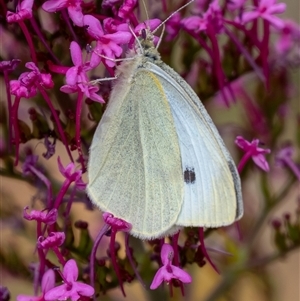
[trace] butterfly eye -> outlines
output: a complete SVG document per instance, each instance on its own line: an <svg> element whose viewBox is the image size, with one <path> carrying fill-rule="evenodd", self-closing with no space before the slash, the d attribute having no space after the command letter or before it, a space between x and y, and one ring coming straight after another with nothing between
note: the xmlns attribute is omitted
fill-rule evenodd
<svg viewBox="0 0 300 301"><path fill-rule="evenodd" d="M141 31L141 35L144 40L146 40L147 36L146 29L142 29Z"/></svg>
<svg viewBox="0 0 300 301"><path fill-rule="evenodd" d="M186 168L184 172L184 182L188 184L194 184L196 180L196 175L194 169L195 168L186 167Z"/></svg>

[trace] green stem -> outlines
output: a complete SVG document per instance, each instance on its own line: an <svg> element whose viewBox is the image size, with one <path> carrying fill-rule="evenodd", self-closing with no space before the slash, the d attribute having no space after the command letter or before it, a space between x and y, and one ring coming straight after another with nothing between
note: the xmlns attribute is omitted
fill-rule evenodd
<svg viewBox="0 0 300 301"><path fill-rule="evenodd" d="M267 217L272 210L283 200L285 196L288 192L293 184L295 183L296 179L294 176L293 178L289 180L282 190L275 196L270 198L270 200L268 200L267 205L261 212L259 216L256 220L256 222L253 228L250 232L251 233L248 239L248 245L250 246L252 245Z"/></svg>
<svg viewBox="0 0 300 301"><path fill-rule="evenodd" d="M261 267L271 263L278 259L282 258L292 251L293 251L299 248L300 246L299 244L295 245L294 245L287 249L283 252L278 252L265 256L265 257L254 260L247 265L247 269L253 269L258 267L261 268Z"/></svg>

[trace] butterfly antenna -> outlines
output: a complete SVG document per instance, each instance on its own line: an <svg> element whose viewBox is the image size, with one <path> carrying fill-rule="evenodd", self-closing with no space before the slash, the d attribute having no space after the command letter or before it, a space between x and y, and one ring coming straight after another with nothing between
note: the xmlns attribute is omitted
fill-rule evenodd
<svg viewBox="0 0 300 301"><path fill-rule="evenodd" d="M129 24L129 29L131 33L134 37L139 46L140 49L143 54L143 52L144 50L140 42L140 41L136 35L134 31Z"/></svg>
<svg viewBox="0 0 300 301"><path fill-rule="evenodd" d="M142 1L144 8L146 16L146 19L149 20L149 17L147 8L144 0L142 0Z"/></svg>
<svg viewBox="0 0 300 301"><path fill-rule="evenodd" d="M163 35L164 35L165 29L165 24L163 24L163 28L159 38L158 42L156 46L156 49L158 49L161 43Z"/></svg>
<svg viewBox="0 0 300 301"><path fill-rule="evenodd" d="M191 3L195 1L193 0L188 1L185 5L184 5L179 8L175 11L168 17L159 25L158 26L157 28L153 30L152 34L154 34L162 25L163 27L165 23L170 19L177 13L187 6L191 4Z"/></svg>

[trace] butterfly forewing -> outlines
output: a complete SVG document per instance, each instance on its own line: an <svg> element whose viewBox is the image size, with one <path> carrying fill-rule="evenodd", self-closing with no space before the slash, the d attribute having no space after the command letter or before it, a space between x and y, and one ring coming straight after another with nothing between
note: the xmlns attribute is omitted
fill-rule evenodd
<svg viewBox="0 0 300 301"><path fill-rule="evenodd" d="M184 186L185 193L183 205L179 216L176 225L187 226L195 226L216 227L230 224L235 220L241 217L243 212L240 188L240 180L233 161L226 148L211 119L197 96L190 87L173 69L162 63L158 66L149 62L147 66L158 78L169 101L173 116L180 145Z"/></svg>
<svg viewBox="0 0 300 301"><path fill-rule="evenodd" d="M90 152L89 167L89 182L87 190L92 201L103 211L107 211L131 223L132 227L131 233L136 236L147 239L161 236L174 226L180 212L183 201L183 187L180 151L178 139L170 107L167 98L163 93L164 89L152 72L138 68L133 71L131 81L125 85L126 79L124 74L117 80L110 98L107 108L95 133Z"/></svg>

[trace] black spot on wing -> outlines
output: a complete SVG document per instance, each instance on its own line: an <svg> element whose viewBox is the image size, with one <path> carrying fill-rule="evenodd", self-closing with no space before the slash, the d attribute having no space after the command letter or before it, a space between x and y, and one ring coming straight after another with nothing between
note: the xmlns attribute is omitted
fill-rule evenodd
<svg viewBox="0 0 300 301"><path fill-rule="evenodd" d="M184 182L188 184L194 184L196 180L196 175L194 169L195 168L190 167L186 167L185 171L184 172Z"/></svg>

